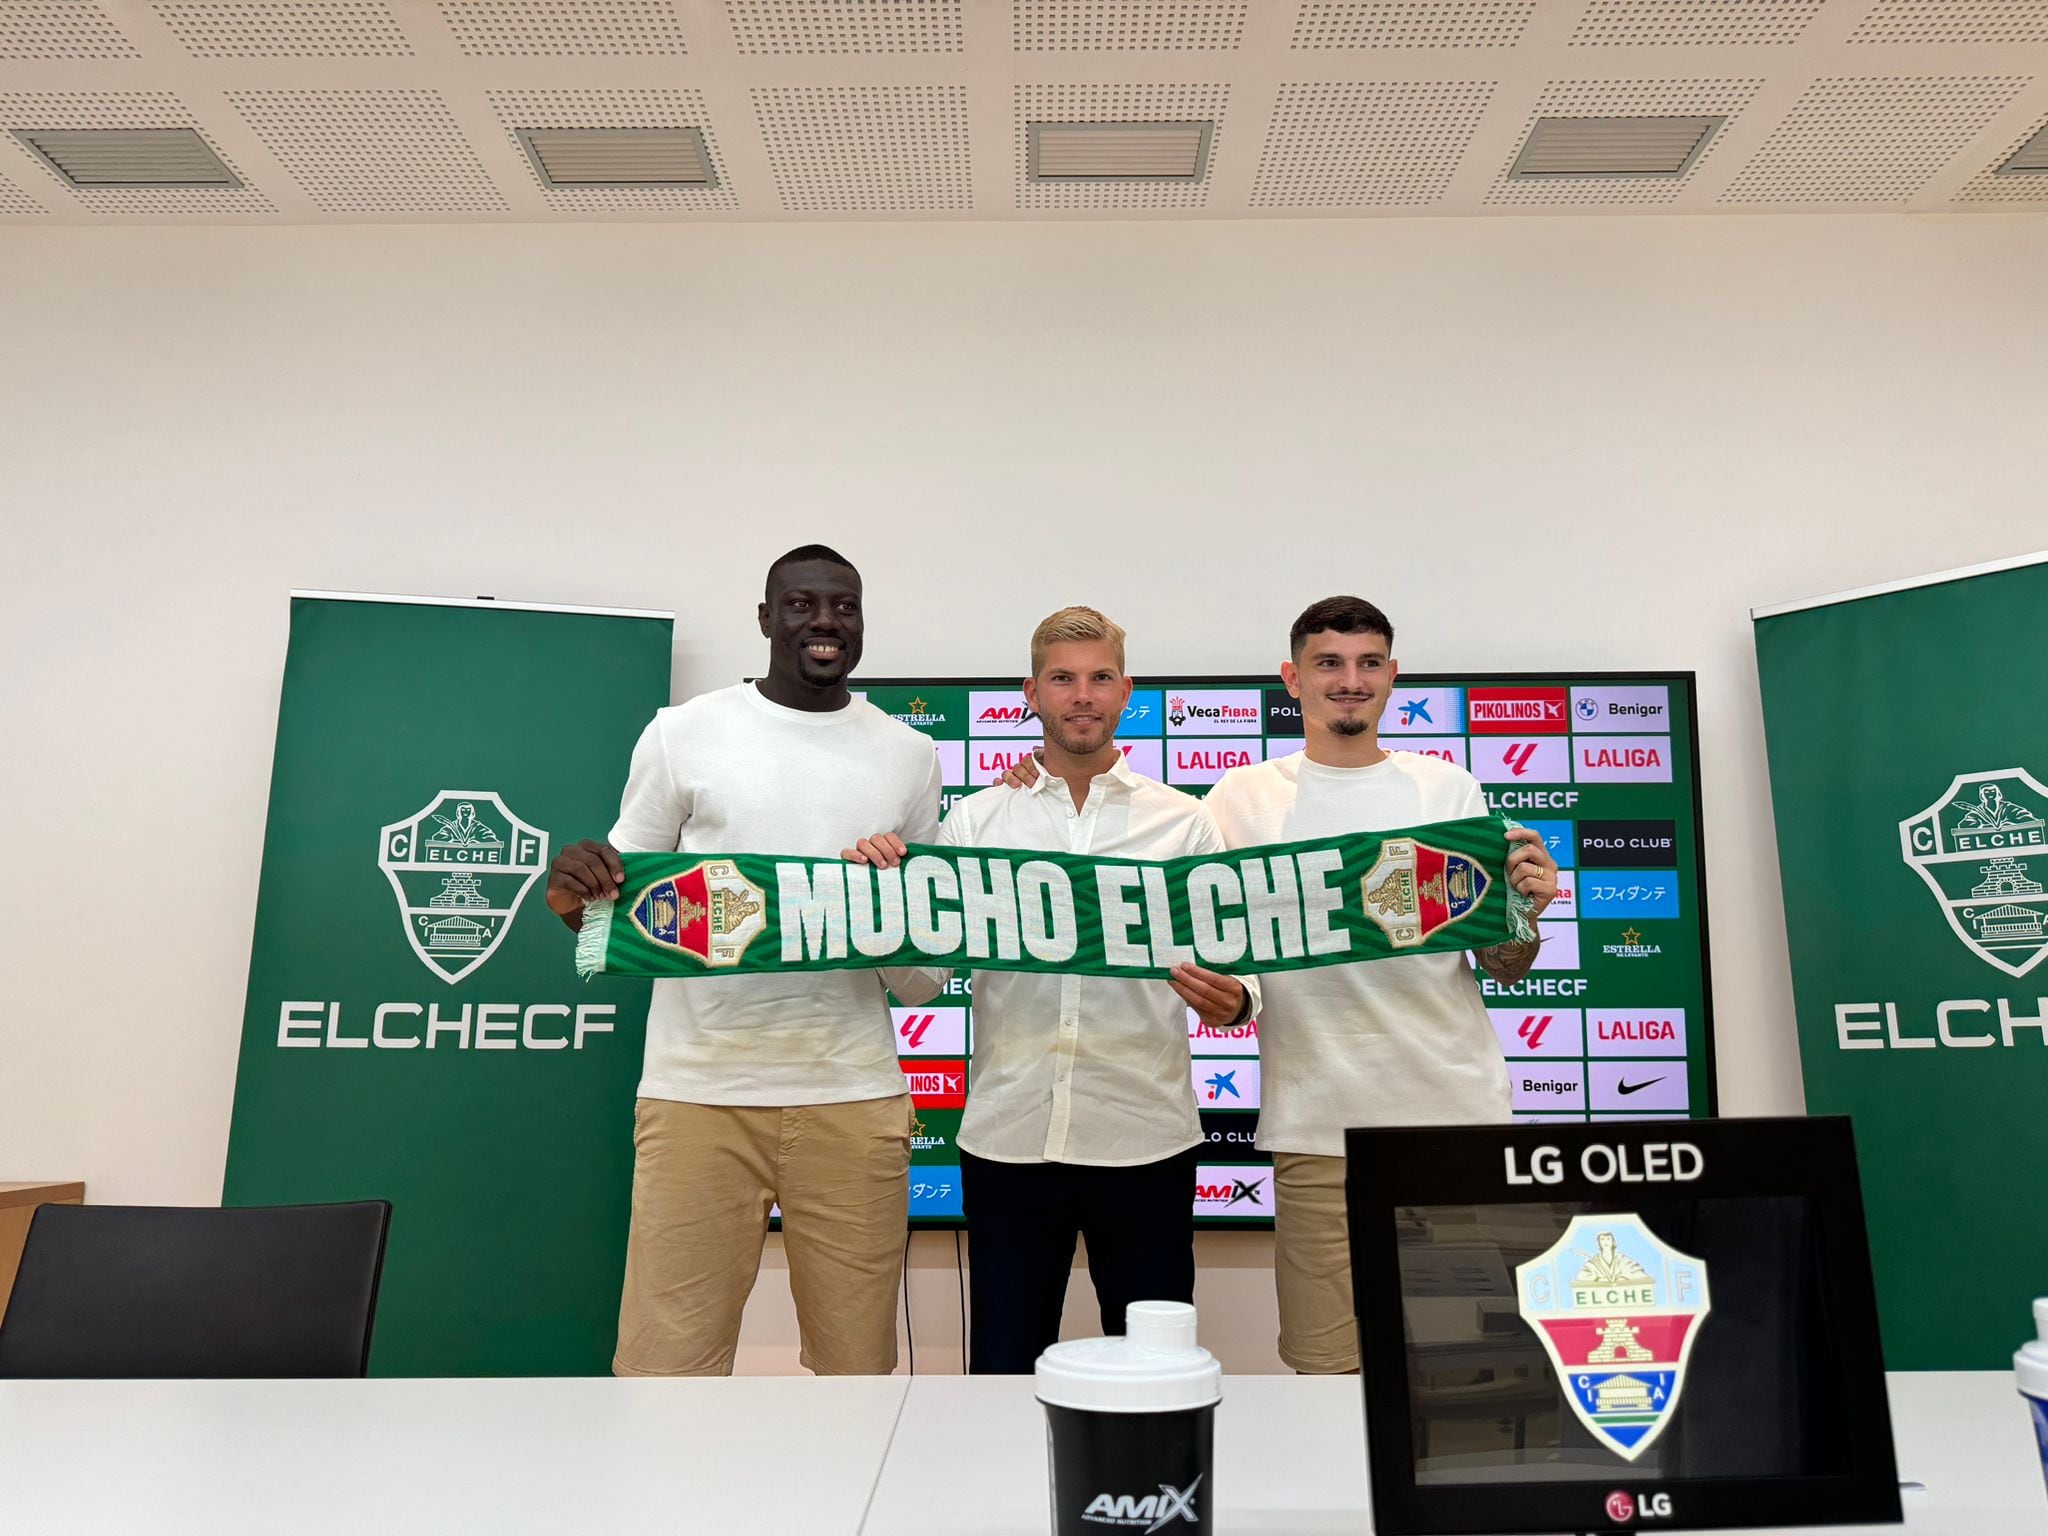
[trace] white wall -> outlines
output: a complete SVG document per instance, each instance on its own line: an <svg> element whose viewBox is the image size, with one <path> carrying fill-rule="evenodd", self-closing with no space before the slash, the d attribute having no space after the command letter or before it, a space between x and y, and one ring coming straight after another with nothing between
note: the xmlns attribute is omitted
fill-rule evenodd
<svg viewBox="0 0 2048 1536"><path fill-rule="evenodd" d="M847 550L868 576L870 672L1019 670L1029 624L1066 601L1099 603L1133 631L1133 668L1256 669L1277 662L1292 613L1338 588L1373 596L1393 614L1411 668L1698 668L1722 1099L1731 1113L1796 1111L1801 1103L1747 607L2048 545L2039 452L2048 352L2048 218L1963 218L1684 218L1155 224L16 229L0 233L0 779L8 870L0 900L0 1177L82 1177L98 1201L211 1202L219 1197L290 586L451 594L677 608L679 693L725 682L761 663L750 611L766 559L812 538ZM1205 1329L1234 1368L1277 1369L1265 1240L1233 1234L1203 1242ZM913 1281L922 1368L958 1368L951 1238L920 1238ZM783 1273L771 1264L748 1323L746 1368L788 1369L795 1355Z"/></svg>

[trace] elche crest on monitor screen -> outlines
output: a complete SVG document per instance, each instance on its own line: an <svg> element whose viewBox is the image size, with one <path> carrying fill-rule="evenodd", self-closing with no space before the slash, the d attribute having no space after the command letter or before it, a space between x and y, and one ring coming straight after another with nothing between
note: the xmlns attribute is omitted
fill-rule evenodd
<svg viewBox="0 0 2048 1536"><path fill-rule="evenodd" d="M1660 1435L1677 1409L1689 1356L1710 1306L1706 1265L1660 1239L1640 1217L1632 1214L1577 1215L1549 1250L1515 1268L1518 1308L1553 1363L1574 1413L1599 1442L1632 1462Z"/></svg>

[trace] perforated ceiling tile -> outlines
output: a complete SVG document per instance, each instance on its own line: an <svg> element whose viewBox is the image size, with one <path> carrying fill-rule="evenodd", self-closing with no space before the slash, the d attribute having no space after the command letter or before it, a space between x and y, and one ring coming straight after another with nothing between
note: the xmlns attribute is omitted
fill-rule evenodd
<svg viewBox="0 0 2048 1536"><path fill-rule="evenodd" d="M1718 200L1723 203L1842 202L1899 202L1910 198L1961 151L2029 82L2026 77L1827 78L1814 82Z"/></svg>
<svg viewBox="0 0 2048 1536"><path fill-rule="evenodd" d="M1016 87L1014 94L1015 196L1018 207L1043 209L1196 208L1206 205L1209 175L1195 181L1043 182L1029 179L1029 123L1178 122L1205 121L1217 124L1209 140L1207 164L1212 167L1225 142L1224 118L1230 97L1228 84L1192 84L1188 85L1069 85Z"/></svg>
<svg viewBox="0 0 2048 1536"><path fill-rule="evenodd" d="M1764 83L1761 79L1669 79L1663 80L1551 81L1538 96L1484 199L1494 206L1658 204L1679 197L1712 160L1728 126L1714 132L1682 176L1652 179L1545 177L1539 181L1516 179L1509 174L1536 121L1548 117L1735 117L1746 109Z"/></svg>
<svg viewBox="0 0 2048 1536"><path fill-rule="evenodd" d="M966 88L946 86L846 86L754 89L750 92L782 206L792 211L828 212L969 210L973 205Z"/></svg>
<svg viewBox="0 0 2048 1536"><path fill-rule="evenodd" d="M252 214L278 211L176 95L168 92L19 92L0 94L0 124L14 131L188 128L197 131L242 185L238 187L154 188L71 188L49 167L34 162L49 184L64 191L51 201L58 206L75 206L97 213L176 214Z"/></svg>
<svg viewBox="0 0 2048 1536"><path fill-rule="evenodd" d="M671 0L440 0L440 11L463 53L473 57L597 56L681 55L687 52L681 25Z"/></svg>
<svg viewBox="0 0 2048 1536"><path fill-rule="evenodd" d="M1228 51L1242 43L1247 10L1246 0L1013 0L1013 47L1019 52Z"/></svg>
<svg viewBox="0 0 2048 1536"><path fill-rule="evenodd" d="M1355 0L1351 3L1305 1L1297 15L1291 46L1296 49L1440 49L1510 47L1516 44L1536 10L1536 0Z"/></svg>
<svg viewBox="0 0 2048 1536"><path fill-rule="evenodd" d="M226 92L278 161L322 211L332 213L501 212L506 204L435 90L306 90Z"/></svg>
<svg viewBox="0 0 2048 1536"><path fill-rule="evenodd" d="M486 94L508 139L518 148L515 131L522 128L627 128L631 129L694 128L701 132L717 184L705 187L556 188L545 185L528 161L528 172L550 208L567 213L639 210L738 211L740 198L732 187L701 95L690 89L548 90L497 90Z"/></svg>
<svg viewBox="0 0 2048 1536"><path fill-rule="evenodd" d="M1853 44L1930 44L2038 43L2048 41L2048 0L1879 0L1848 38Z"/></svg>
<svg viewBox="0 0 2048 1536"><path fill-rule="evenodd" d="M1261 154L1250 200L1253 207L1339 207L1422 205L1439 200L1457 170L1494 90L1493 82L1356 82L1282 84Z"/></svg>
<svg viewBox="0 0 2048 1536"><path fill-rule="evenodd" d="M890 54L964 51L961 0L763 0L726 0L726 10L738 51L744 54Z"/></svg>
<svg viewBox="0 0 2048 1536"><path fill-rule="evenodd" d="M47 212L44 206L4 176L0 176L0 215L12 215L29 216Z"/></svg>
<svg viewBox="0 0 2048 1536"><path fill-rule="evenodd" d="M0 5L0 60L120 59L140 57L139 52L97 5L79 0L8 0Z"/></svg>
<svg viewBox="0 0 2048 1536"><path fill-rule="evenodd" d="M1992 202L2035 203L2048 202L2048 172L2032 172L2020 174L1997 174L1998 170L2019 151L2037 139L2048 137L2048 118L2033 124L2028 130L2000 148L1989 164L1958 191L1953 202Z"/></svg>
<svg viewBox="0 0 2048 1536"><path fill-rule="evenodd" d="M412 46L383 0L306 0L302 3L202 3L198 0L154 0L153 10L192 55L204 58L336 58L410 56Z"/></svg>
<svg viewBox="0 0 2048 1536"><path fill-rule="evenodd" d="M1571 47L1656 47L1698 45L1742 46L1785 45L1797 42L1827 0L1590 0L1568 40Z"/></svg>

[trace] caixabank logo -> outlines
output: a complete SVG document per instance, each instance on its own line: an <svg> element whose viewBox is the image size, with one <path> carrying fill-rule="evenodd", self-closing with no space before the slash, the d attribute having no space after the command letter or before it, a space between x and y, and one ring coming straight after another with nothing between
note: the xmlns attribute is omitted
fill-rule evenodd
<svg viewBox="0 0 2048 1536"><path fill-rule="evenodd" d="M1902 857L1932 891L1951 930L1977 957L2015 977L2027 975L2048 953L2048 888L2041 877L2048 869L2048 788L2023 767L1956 775L1936 801L1899 824Z"/></svg>
<svg viewBox="0 0 2048 1536"><path fill-rule="evenodd" d="M429 970L451 985L480 968L499 948L526 894L547 867L548 833L519 819L494 790L441 790L411 816L382 827L378 862L395 892L409 945Z"/></svg>

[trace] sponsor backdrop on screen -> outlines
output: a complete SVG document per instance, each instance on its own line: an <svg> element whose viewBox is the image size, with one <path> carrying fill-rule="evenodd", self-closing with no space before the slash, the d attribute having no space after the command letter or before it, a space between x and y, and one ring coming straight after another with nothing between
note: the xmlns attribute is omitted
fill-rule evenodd
<svg viewBox="0 0 2048 1536"><path fill-rule="evenodd" d="M1562 869L1560 896L1541 921L1545 942L1536 970L1513 988L1480 982L1508 1066L1515 1114L1526 1121L1666 1118L1712 1113L1713 1079L1691 673L1623 675L1501 675L1404 679L1390 701L1380 732L1387 748L1439 756L1475 773L1494 808L1540 830ZM1200 796L1229 769L1302 749L1299 705L1269 677L1141 678L1118 733L1133 769ZM1213 1030L1189 1017L1190 1074L1208 1144L1198 1177L1196 1217L1219 1227L1271 1222L1271 1167L1253 1148L1261 1091L1258 1023ZM900 1054L917 1106L912 1175L912 1219L930 1226L957 1222L962 1214L956 1133L971 1080L972 978L961 974L931 1004L894 1009ZM1014 683L938 678L865 682L860 690L882 710L933 737L948 805L998 777L1040 741L1040 728Z"/></svg>
<svg viewBox="0 0 2048 1536"><path fill-rule="evenodd" d="M1808 1112L1853 1116L1888 1366L1905 1369L2006 1369L2014 1343L2029 1334L2029 1299L2048 1289L2048 1228L2038 1191L2048 1155L2048 714L2039 705L2039 682L2048 669L2048 555L2008 569L1937 577L1902 588L1757 614L1755 627L1786 922Z"/></svg>

